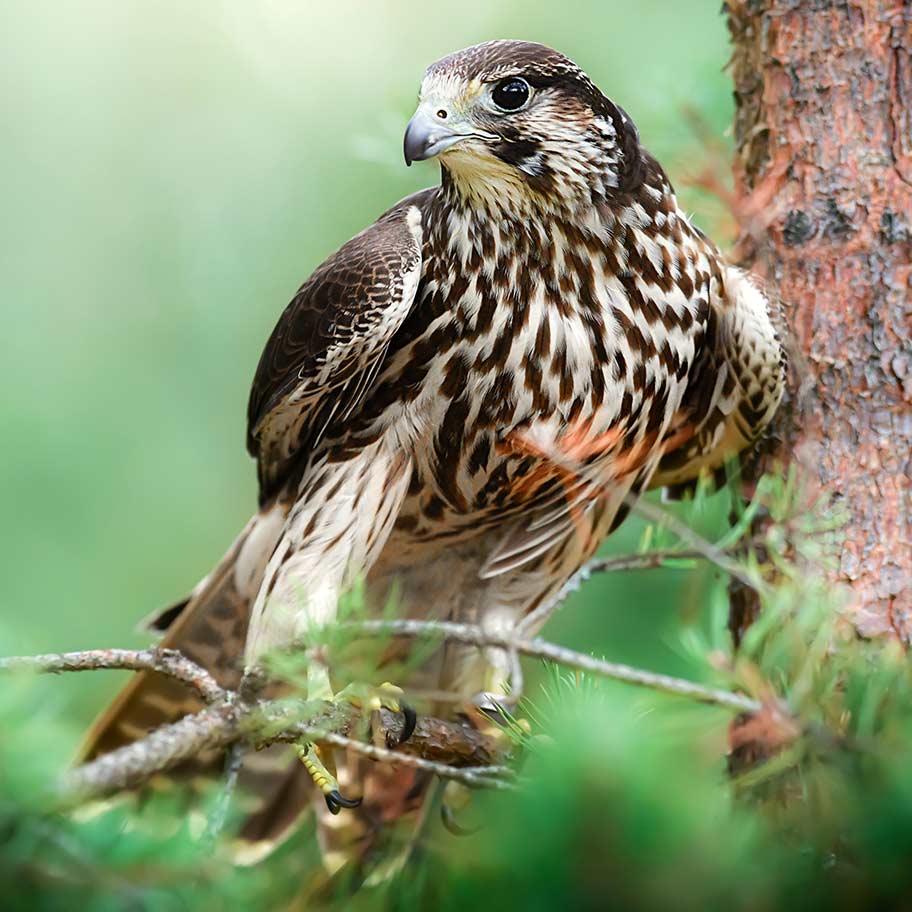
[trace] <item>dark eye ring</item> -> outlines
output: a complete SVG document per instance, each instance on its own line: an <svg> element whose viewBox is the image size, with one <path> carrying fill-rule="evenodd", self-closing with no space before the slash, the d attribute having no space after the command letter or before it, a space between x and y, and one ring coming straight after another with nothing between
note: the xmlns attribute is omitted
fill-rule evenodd
<svg viewBox="0 0 912 912"><path fill-rule="evenodd" d="M530 96L530 88L528 83L520 77L510 77L498 83L492 91L491 97L495 105L503 111L516 111L522 108L527 102Z"/></svg>

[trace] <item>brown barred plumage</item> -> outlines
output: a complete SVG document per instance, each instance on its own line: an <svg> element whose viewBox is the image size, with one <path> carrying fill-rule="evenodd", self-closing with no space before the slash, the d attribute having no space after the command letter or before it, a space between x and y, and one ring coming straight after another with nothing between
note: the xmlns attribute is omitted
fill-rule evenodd
<svg viewBox="0 0 912 912"><path fill-rule="evenodd" d="M662 167L641 147L635 125L569 59L539 44L500 40L458 52L430 67L405 142L406 160L438 156L442 184L400 202L316 270L283 313L260 361L250 398L248 447L258 461L262 507L220 570L200 586L168 631L167 643L202 659L227 681L269 649L290 644L312 621L333 622L338 597L356 576L364 576L369 603L381 607L394 586L403 615L454 619L508 632L553 596L625 515L629 498L651 486L685 482L753 443L782 396L783 356L765 295L684 216ZM349 839L344 855L361 854L385 825L421 800L415 781L360 762L339 772L346 789L369 796L357 815L359 836L321 809L331 865L341 864L337 841ZM468 699L481 692L504 693L509 668L504 654L452 646L441 650L402 685L454 690ZM95 735L89 754L109 749L186 707L143 676ZM262 790L275 812L261 814L247 835L273 840L296 816L287 802L302 802L301 767L285 765ZM193 636L214 617L234 622L236 635L201 651ZM581 467L569 472L554 454Z"/></svg>

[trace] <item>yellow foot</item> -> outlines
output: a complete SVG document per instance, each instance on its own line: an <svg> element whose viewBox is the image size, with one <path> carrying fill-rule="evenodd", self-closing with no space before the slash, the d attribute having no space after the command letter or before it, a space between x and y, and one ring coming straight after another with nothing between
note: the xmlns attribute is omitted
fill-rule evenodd
<svg viewBox="0 0 912 912"><path fill-rule="evenodd" d="M368 712L378 711L384 708L403 715L403 727L397 743L401 744L409 738L414 731L417 719L415 711L402 701L403 690L387 681L378 686L351 684L330 698L333 703L346 702ZM323 794L330 813L337 814L341 808L355 808L361 804L362 798L350 799L342 795L334 772L335 768L332 757L332 751L324 747L323 751L313 742L305 741L295 745L296 753ZM329 690L328 685L323 690Z"/></svg>
<svg viewBox="0 0 912 912"><path fill-rule="evenodd" d="M368 712L378 711L383 708L403 715L403 727L397 743L401 744L408 740L414 731L417 720L416 711L402 700L403 689L387 681L377 686L358 684L350 684L335 695L333 702L345 701Z"/></svg>
<svg viewBox="0 0 912 912"><path fill-rule="evenodd" d="M332 814L338 814L341 808L357 808L361 803L362 799L348 799L341 795L337 780L324 763L321 757L319 748L312 742L295 743L295 750L317 787L322 791L328 808Z"/></svg>

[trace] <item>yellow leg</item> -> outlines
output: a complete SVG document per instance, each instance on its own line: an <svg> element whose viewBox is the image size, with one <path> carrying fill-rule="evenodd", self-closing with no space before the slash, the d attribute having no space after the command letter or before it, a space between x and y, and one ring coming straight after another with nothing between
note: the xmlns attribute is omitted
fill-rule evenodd
<svg viewBox="0 0 912 912"><path fill-rule="evenodd" d="M351 685L333 696L327 670L319 666L312 666L308 673L308 698L328 700L333 702L344 701L372 711L384 708L403 713L405 717L400 743L408 738L414 729L416 720L415 712L400 700L403 690L387 682L377 687L366 687ZM324 796L327 805L332 814L337 814L341 808L354 808L360 805L362 799L348 799L340 793L330 752L323 758L316 744L306 740L295 745L297 755Z"/></svg>
<svg viewBox="0 0 912 912"><path fill-rule="evenodd" d="M320 756L319 748L313 742L305 742L294 745L299 758L324 796L327 805L331 813L337 814L341 808L354 808L360 805L362 799L347 799L341 795L337 781L324 764Z"/></svg>
<svg viewBox="0 0 912 912"><path fill-rule="evenodd" d="M403 694L403 689L387 681L377 686L350 684L335 695L334 699L338 701L345 701L357 707L372 711L385 708L394 712L402 712L401 698Z"/></svg>
<svg viewBox="0 0 912 912"><path fill-rule="evenodd" d="M341 795L336 777L324 761L316 744L309 741L303 741L295 744L295 750L314 782L323 794L330 813L337 814L341 808L354 808L361 804L361 799L350 799ZM314 664L308 669L307 695L310 700L332 700L333 698L328 672L324 667ZM328 765L334 767L331 758L327 757Z"/></svg>

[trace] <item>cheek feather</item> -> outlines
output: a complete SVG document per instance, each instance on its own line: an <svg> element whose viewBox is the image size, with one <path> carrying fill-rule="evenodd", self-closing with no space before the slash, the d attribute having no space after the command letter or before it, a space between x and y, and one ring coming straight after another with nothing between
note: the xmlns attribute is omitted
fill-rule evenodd
<svg viewBox="0 0 912 912"><path fill-rule="evenodd" d="M543 177L547 172L545 155L541 150L537 150L524 159L519 165L522 171L531 177Z"/></svg>
<svg viewBox="0 0 912 912"><path fill-rule="evenodd" d="M604 196L610 188L618 184L615 172L617 153L612 125L599 121L591 110L573 98L548 94L536 97L528 111L515 117L492 118L484 126L503 136L503 141L490 146L491 154L518 172L518 177L527 188L561 206L572 206L590 203L595 197Z"/></svg>

